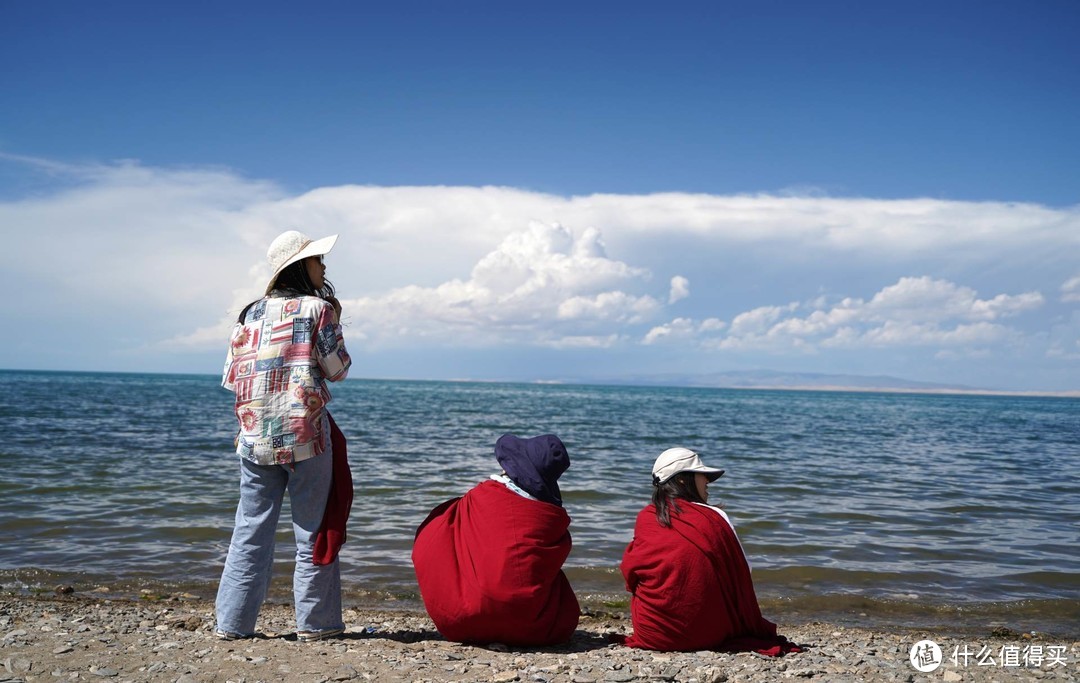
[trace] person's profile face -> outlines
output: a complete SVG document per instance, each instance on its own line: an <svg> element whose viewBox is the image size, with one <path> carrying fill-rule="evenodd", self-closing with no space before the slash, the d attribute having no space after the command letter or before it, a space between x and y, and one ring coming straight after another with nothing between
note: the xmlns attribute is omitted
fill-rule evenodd
<svg viewBox="0 0 1080 683"><path fill-rule="evenodd" d="M708 478L705 474L699 473L695 473L695 483L697 491L703 503L708 501L708 485L709 483Z"/></svg>
<svg viewBox="0 0 1080 683"><path fill-rule="evenodd" d="M322 255L305 258L304 261L308 277L315 289L321 289L324 284L325 268Z"/></svg>

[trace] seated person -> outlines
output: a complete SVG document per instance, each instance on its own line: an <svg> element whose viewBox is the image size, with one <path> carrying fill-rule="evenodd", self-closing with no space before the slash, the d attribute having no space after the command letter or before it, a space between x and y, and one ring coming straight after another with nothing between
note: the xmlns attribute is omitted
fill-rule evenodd
<svg viewBox="0 0 1080 683"><path fill-rule="evenodd" d="M662 651L690 651L706 649L755 652L775 656L800 649L776 633L776 625L762 618L743 548L727 515L721 509L707 505L709 484L722 476L723 470L706 466L696 452L683 448L665 450L653 464L653 501L638 514L633 539L624 552L621 568L630 594L633 634L624 641L627 646Z"/></svg>
<svg viewBox="0 0 1080 683"><path fill-rule="evenodd" d="M563 507L557 479L570 465L566 448L555 435L543 435L525 440L506 433L495 444L495 456L503 471L480 483L463 496L437 506L417 529L412 558L425 607L439 632L450 641L535 646L568 642L577 625L580 613L578 601L561 567L571 550L570 519Z"/></svg>

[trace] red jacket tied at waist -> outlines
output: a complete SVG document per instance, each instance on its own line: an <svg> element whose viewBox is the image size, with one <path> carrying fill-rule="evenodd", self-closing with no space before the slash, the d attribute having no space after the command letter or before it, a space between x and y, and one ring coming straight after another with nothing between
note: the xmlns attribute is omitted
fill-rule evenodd
<svg viewBox="0 0 1080 683"><path fill-rule="evenodd" d="M628 591L632 592L631 611L634 631L624 644L645 649L687 651L706 649L733 651L753 651L774 656L799 649L777 633L775 624L762 617L747 563L737 536L727 521L715 510L680 499L680 512L670 511L671 528L662 527L657 520L655 506L649 504L637 517L633 540L626 549L621 566Z"/></svg>
<svg viewBox="0 0 1080 683"><path fill-rule="evenodd" d="M549 645L568 641L578 623L580 611L576 597L561 568L571 549L570 519L564 509L554 504L525 498L495 481L484 481L463 496L446 502L435 508L417 530L412 556L424 605L438 630L450 641L484 643L497 642L516 645Z"/></svg>

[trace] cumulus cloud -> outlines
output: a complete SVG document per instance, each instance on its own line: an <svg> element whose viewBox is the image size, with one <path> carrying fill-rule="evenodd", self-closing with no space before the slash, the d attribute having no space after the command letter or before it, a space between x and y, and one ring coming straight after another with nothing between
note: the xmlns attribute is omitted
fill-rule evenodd
<svg viewBox="0 0 1080 683"><path fill-rule="evenodd" d="M131 161L102 164L67 164L0 153L0 161L48 178L31 191L0 196L0 222L5 228L9 247L0 251L0 272L18 287L26 304L10 312L0 352L31 367L49 367L57 350L34 340L62 339L73 326L119 357L134 349L152 349L162 357L188 350L216 357L239 308L260 295L269 274L264 248L277 233L295 227L313 236L342 235L326 265L344 303L348 337L374 349L409 346L437 351L455 345L529 345L567 350L622 347L638 349L643 372L659 346L685 343L687 348L806 353L853 349L939 349L962 355L979 348L1004 348L1022 336L1043 340L1045 353L1064 359L1076 353L1076 337L1050 331L1061 311L1048 311L1041 290L1068 304L1080 300L1076 255L1080 250L1080 208L997 202L960 202L921 198L889 200L784 194L710 195L672 192L640 195L597 194L565 197L505 187L324 187L299 193L222 168L153 168ZM87 356L106 353L87 344ZM104 301L115 315L99 315Z"/></svg>
<svg viewBox="0 0 1080 683"><path fill-rule="evenodd" d="M1022 334L998 321L1041 308L1045 300L1039 292L1027 292L1015 295L1001 294L981 300L975 290L944 280L923 276L903 278L877 292L869 299L846 297L830 306L821 296L809 302L758 307L738 314L726 325L714 318L698 323L688 318L677 318L670 323L653 327L642 339L643 344L650 345L662 341L691 340L706 348L725 350L797 350L814 352L827 348L939 347L976 347L1018 340Z"/></svg>
<svg viewBox="0 0 1080 683"><path fill-rule="evenodd" d="M715 318L711 318L698 322L692 319L680 317L664 324L654 327L648 331L642 341L645 345L649 345L664 341L684 339L692 339L701 335L706 335L723 330L726 326L725 322Z"/></svg>
<svg viewBox="0 0 1080 683"><path fill-rule="evenodd" d="M1075 302L1080 302L1080 275L1068 279L1061 287L1061 300L1068 303Z"/></svg>
<svg viewBox="0 0 1080 683"><path fill-rule="evenodd" d="M682 276L674 276L671 280L668 301L671 304L688 297L690 293L689 288L689 280Z"/></svg>
<svg viewBox="0 0 1080 683"><path fill-rule="evenodd" d="M374 343L407 343L418 338L438 339L444 342L485 345L500 342L513 342L560 348L610 346L618 340L618 334L609 330L648 321L663 305L651 295L623 291L640 289L652 276L648 270L608 258L600 231L590 227L577 236L561 225L533 222L526 230L508 235L497 248L479 259L467 280L455 279L430 287L411 286L394 289L382 295L344 301L368 340Z"/></svg>

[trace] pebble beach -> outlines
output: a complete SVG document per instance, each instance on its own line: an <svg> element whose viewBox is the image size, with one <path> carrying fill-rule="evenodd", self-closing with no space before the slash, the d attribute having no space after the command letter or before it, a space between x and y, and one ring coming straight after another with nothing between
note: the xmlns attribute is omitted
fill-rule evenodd
<svg viewBox="0 0 1080 683"><path fill-rule="evenodd" d="M531 649L456 644L441 638L424 612L413 609L353 608L345 610L346 633L341 637L310 643L296 641L291 605L266 604L261 612L258 638L226 642L214 637L213 603L190 594L159 595L147 591L137 600L60 588L54 594L0 594L0 683L41 681L160 681L172 683L255 682L325 683L331 681L526 681L538 683L590 683L644 681L673 681L709 683L818 680L825 681L1080 681L1080 644L1075 638L994 630L957 635L852 628L822 623L780 623L780 632L807 649L775 660L750 653L690 652L664 653L635 650L611 643L612 634L629 634L631 627L627 612L587 611L570 643L559 647ZM943 662L935 671L921 674L908 659L912 645L928 637L940 646ZM952 663L954 648L961 658Z"/></svg>

